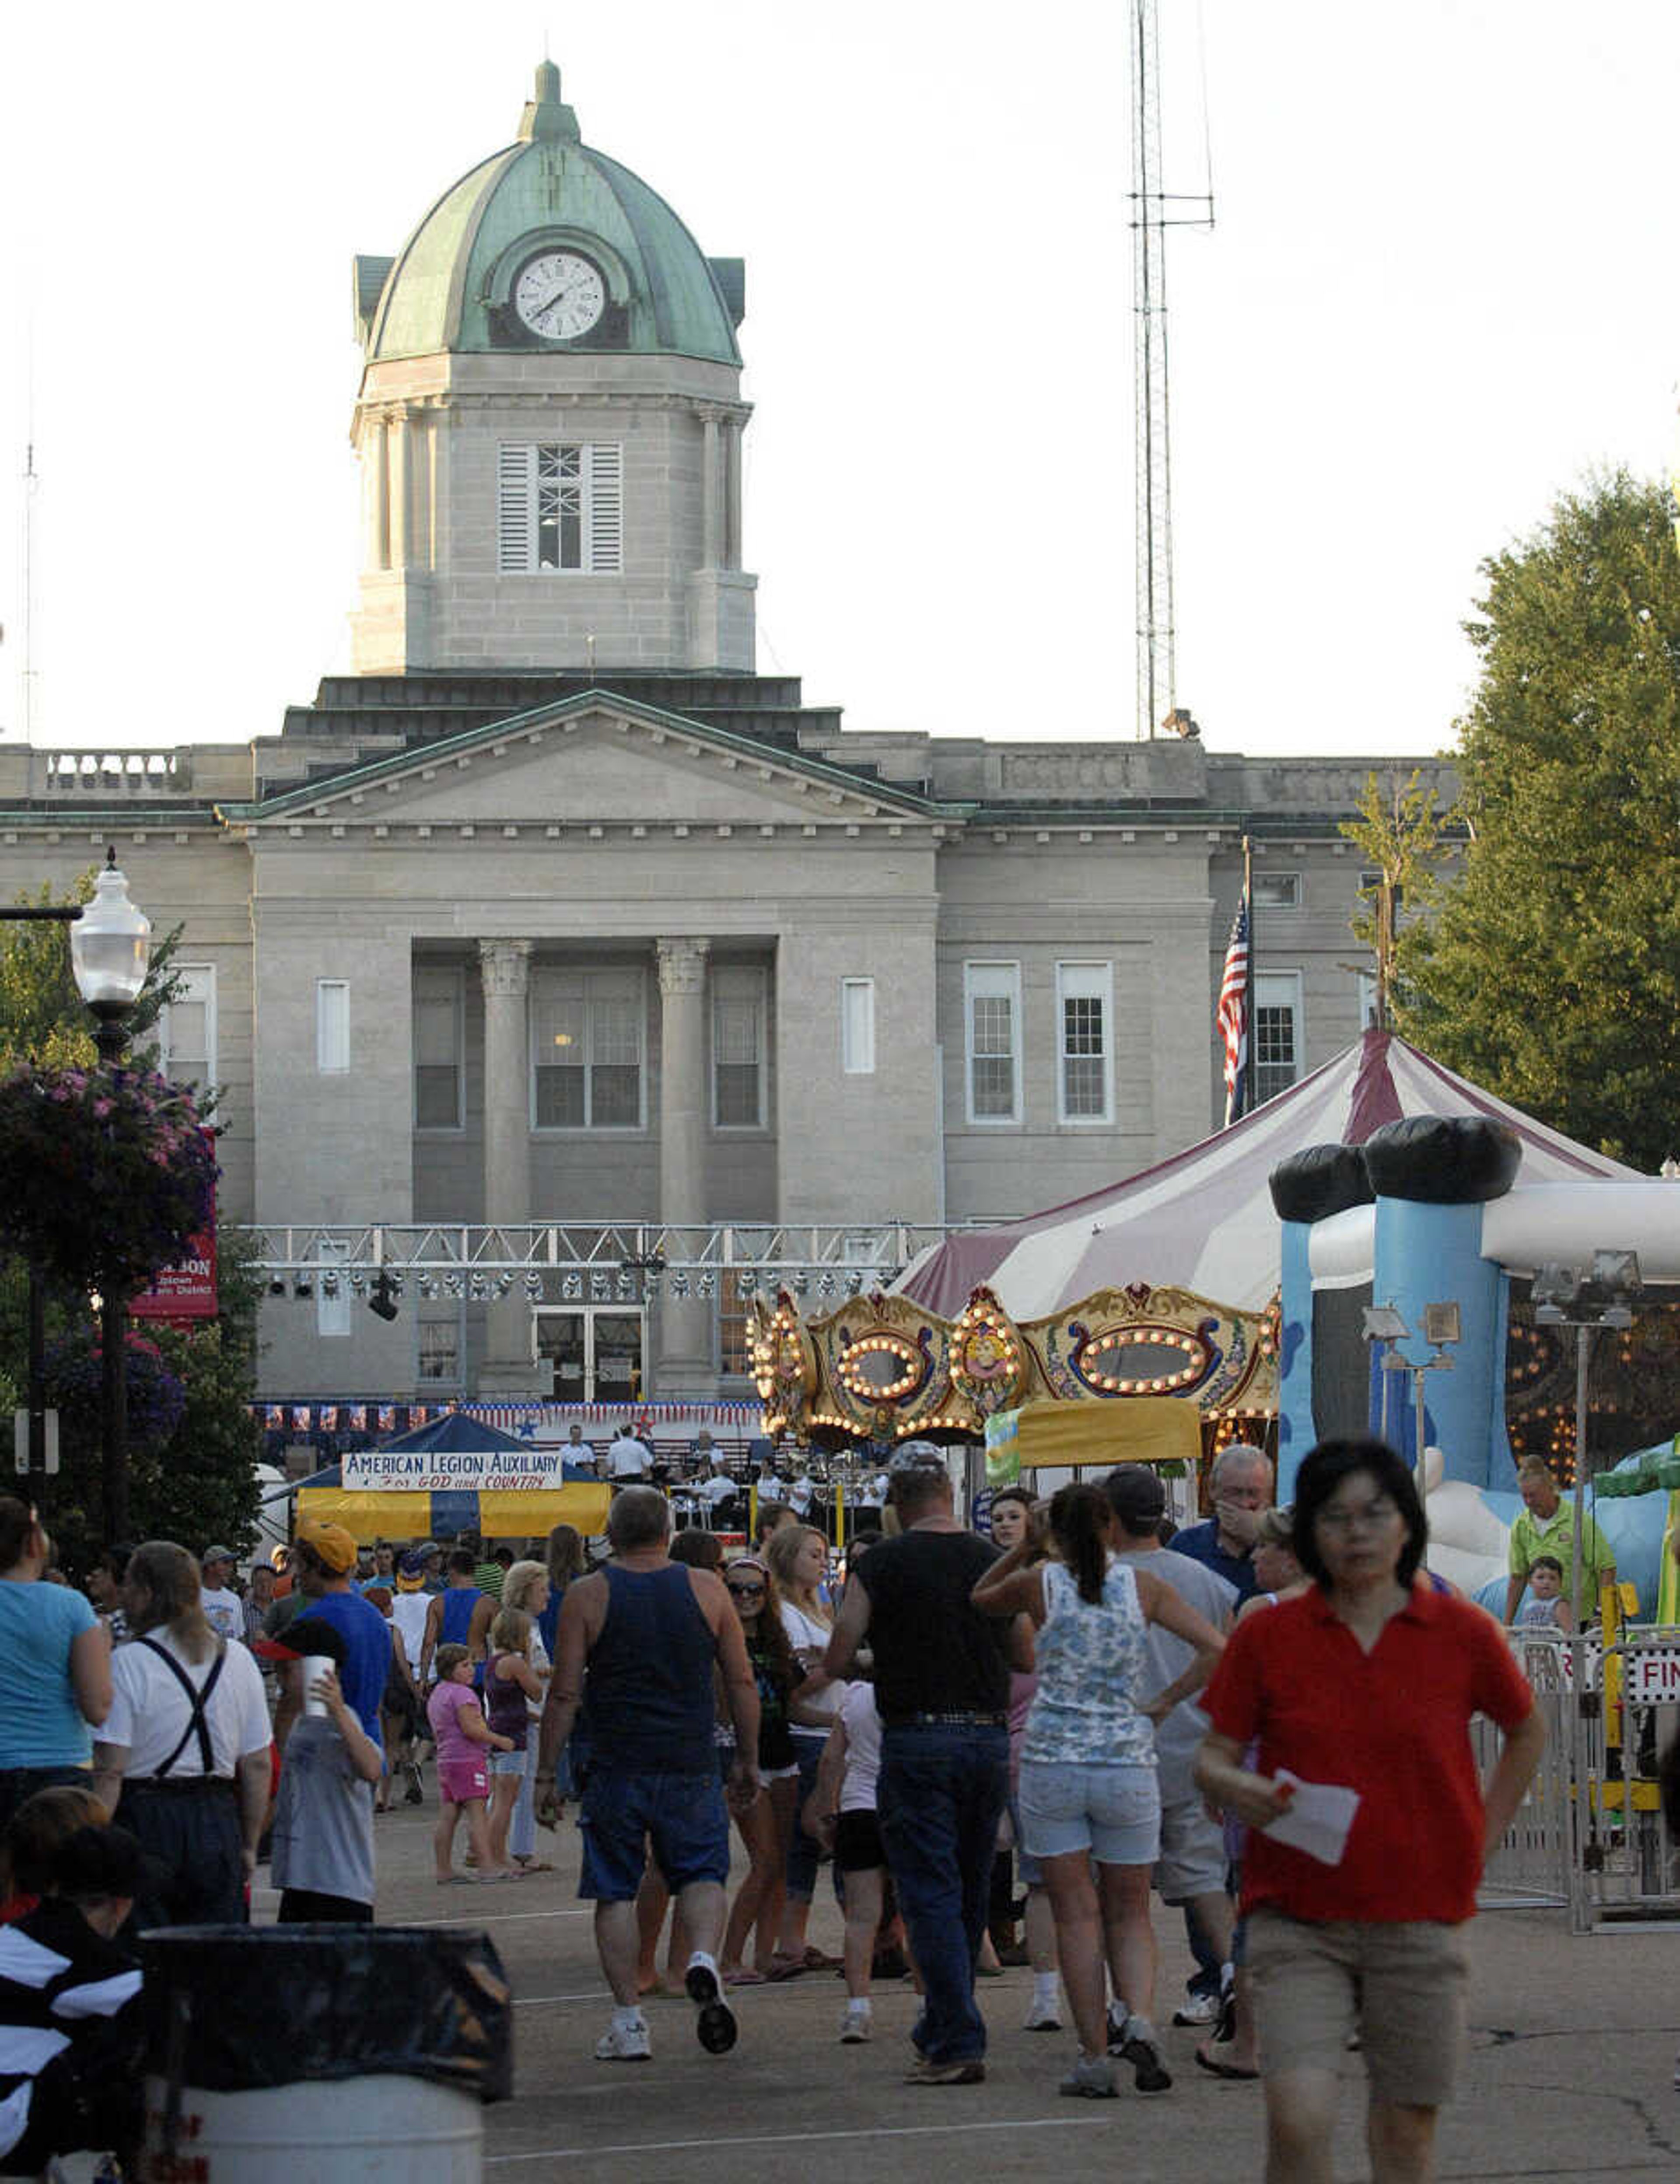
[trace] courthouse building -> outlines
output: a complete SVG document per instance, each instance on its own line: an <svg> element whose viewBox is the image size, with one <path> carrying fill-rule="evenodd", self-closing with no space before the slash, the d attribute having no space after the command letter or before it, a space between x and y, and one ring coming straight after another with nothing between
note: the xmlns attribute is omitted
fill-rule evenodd
<svg viewBox="0 0 1680 2184"><path fill-rule="evenodd" d="M582 137L546 63L515 138L443 192L397 255L354 260L354 306L364 360L352 430L365 486L353 666L253 745L125 754L0 749L0 887L66 886L112 844L159 933L181 924L181 995L162 1026L165 1068L220 1089L222 1216L306 1237L316 1275L278 1274L264 1316L263 1392L278 1396L691 1396L746 1391L736 1282L583 1278L557 1248L510 1280L407 1277L390 1318L329 1270L367 1224L615 1224L803 1223L859 1233L855 1262L879 1269L875 1223L949 1223L1015 1214L1093 1190L1206 1135L1221 1103L1212 1002L1249 834L1255 845L1260 1091L1279 1090L1357 1034L1365 1002L1349 928L1360 858L1338 834L1377 759L1249 759L1207 751L1188 722L1150 741L988 741L943 719L916 733L852 733L788 677L758 675L741 510L743 262L708 256L659 195Z"/></svg>

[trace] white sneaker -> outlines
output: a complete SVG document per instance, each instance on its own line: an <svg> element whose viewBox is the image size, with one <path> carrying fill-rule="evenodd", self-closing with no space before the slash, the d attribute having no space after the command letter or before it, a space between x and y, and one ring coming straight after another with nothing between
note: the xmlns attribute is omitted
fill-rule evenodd
<svg viewBox="0 0 1680 2184"><path fill-rule="evenodd" d="M649 2059L651 2052L646 2021L639 2019L634 2025L625 2026L612 2023L595 2045L595 2059L608 2061L636 2061Z"/></svg>
<svg viewBox="0 0 1680 2184"><path fill-rule="evenodd" d="M1058 2005L1054 2001L1042 2001L1035 1998L1029 2004L1023 2023L1023 2029L1029 2031L1060 2031L1061 2025Z"/></svg>
<svg viewBox="0 0 1680 2184"><path fill-rule="evenodd" d="M867 2003L861 2007L848 2004L843 2019L839 2036L842 2044L858 2044L869 2042L872 2035L872 2016Z"/></svg>
<svg viewBox="0 0 1680 2184"><path fill-rule="evenodd" d="M1218 1993L1190 1995L1182 2005L1174 2011L1171 2023L1177 2027L1205 2027L1217 2022L1221 2011L1221 1997Z"/></svg>

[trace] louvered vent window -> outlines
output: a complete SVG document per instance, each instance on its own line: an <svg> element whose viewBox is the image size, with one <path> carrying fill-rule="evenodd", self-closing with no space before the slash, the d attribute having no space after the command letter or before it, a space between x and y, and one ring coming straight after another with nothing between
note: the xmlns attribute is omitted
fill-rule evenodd
<svg viewBox="0 0 1680 2184"><path fill-rule="evenodd" d="M618 443L503 443L498 453L498 567L503 573L619 572L622 566L622 448Z"/></svg>

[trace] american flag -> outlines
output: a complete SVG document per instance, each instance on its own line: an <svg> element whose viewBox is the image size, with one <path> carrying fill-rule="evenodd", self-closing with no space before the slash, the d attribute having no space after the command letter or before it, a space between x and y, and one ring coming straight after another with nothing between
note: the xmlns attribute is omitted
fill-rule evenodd
<svg viewBox="0 0 1680 2184"><path fill-rule="evenodd" d="M1250 905L1245 888L1234 919L1225 958L1215 1018L1224 1051L1223 1077L1227 1094L1225 1125L1229 1128L1245 1111L1249 1038L1249 986L1250 939Z"/></svg>

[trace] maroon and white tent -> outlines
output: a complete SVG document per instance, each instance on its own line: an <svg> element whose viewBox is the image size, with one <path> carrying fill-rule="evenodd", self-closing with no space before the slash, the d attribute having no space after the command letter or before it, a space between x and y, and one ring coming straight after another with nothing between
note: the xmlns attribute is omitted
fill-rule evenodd
<svg viewBox="0 0 1680 2184"><path fill-rule="evenodd" d="M1179 1285L1235 1309L1263 1310L1279 1285L1281 1230L1267 1189L1270 1173L1285 1156L1319 1143L1361 1144L1379 1125L1410 1115L1486 1116L1509 1124L1523 1143L1518 1184L1638 1178L1639 1173L1552 1130L1425 1056L1394 1034L1366 1031L1359 1042L1235 1124L1170 1159L1104 1190L1008 1224L954 1236L916 1257L894 1286L937 1315L954 1320L977 1285L987 1284L1016 1320L1046 1318L1106 1287Z"/></svg>

